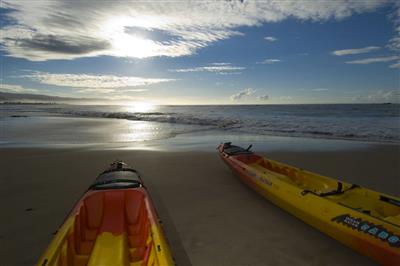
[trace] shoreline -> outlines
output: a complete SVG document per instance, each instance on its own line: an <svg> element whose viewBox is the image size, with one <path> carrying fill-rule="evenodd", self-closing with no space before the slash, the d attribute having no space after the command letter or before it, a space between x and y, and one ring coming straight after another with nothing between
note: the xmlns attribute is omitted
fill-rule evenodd
<svg viewBox="0 0 400 266"><path fill-rule="evenodd" d="M0 141L0 149L69 149L95 150L99 151L106 150L126 150L159 151L193 151L212 152L220 143L231 142L236 145L243 146L253 145L253 150L257 149L256 152L274 152L278 151L293 152L324 151L338 151L368 149L376 147L400 147L400 143L390 142L383 142L343 139L319 138L289 136L267 135L250 134L237 132L232 132L220 130L209 129L198 131L181 133L165 138L125 142L88 142L84 143L72 142L48 142L41 141L37 142L5 141Z"/></svg>
<svg viewBox="0 0 400 266"><path fill-rule="evenodd" d="M161 218L174 256L179 265L286 265L290 263L298 265L316 264L321 265L374 265L371 261L328 237L275 206L241 183L222 162L215 151L183 151L101 150L75 149L2 148L0 166L6 174L1 179L0 194L2 198L0 205L8 218L2 220L0 230L0 243L5 248L0 251L4 264L32 265L47 246L54 232L72 207L94 178L113 160L121 159L141 172ZM398 162L400 146L369 146L365 148L349 150L311 151L282 151L258 152L273 159L314 172L356 183L381 192L400 195L398 174L400 170Z"/></svg>
<svg viewBox="0 0 400 266"><path fill-rule="evenodd" d="M273 131L257 132L257 130L243 130L244 127L227 127L223 125L181 123L177 122L144 120L132 120L125 118L62 116L49 115L45 116L28 116L22 115L17 117L0 117L0 124L3 128L3 139L7 139L7 142L0 143L0 148L17 146L22 147L26 146L35 147L43 146L48 147L60 145L69 146L69 145L82 146L86 145L115 147L125 145L132 147L136 145L148 144L154 142L160 145L170 142L181 145L183 143L195 144L200 142L202 144L207 143L211 140L215 142L214 136L226 141L228 137L234 142L240 142L244 140L259 142L267 142L272 139L297 139L309 142L322 142L352 143L376 145L400 145L400 141L386 136L381 138L364 136L348 135L337 135L327 132L309 131Z"/></svg>

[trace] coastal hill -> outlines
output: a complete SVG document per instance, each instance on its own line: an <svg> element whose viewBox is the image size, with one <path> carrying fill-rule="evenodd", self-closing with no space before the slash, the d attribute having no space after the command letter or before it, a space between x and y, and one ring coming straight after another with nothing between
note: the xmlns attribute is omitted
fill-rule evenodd
<svg viewBox="0 0 400 266"><path fill-rule="evenodd" d="M54 96L39 94L14 93L0 92L0 102L5 103L12 103L19 102L17 103L30 102L53 102L51 103L60 102L67 102L88 101L94 101L99 100L101 99L87 98L82 98L64 97Z"/></svg>

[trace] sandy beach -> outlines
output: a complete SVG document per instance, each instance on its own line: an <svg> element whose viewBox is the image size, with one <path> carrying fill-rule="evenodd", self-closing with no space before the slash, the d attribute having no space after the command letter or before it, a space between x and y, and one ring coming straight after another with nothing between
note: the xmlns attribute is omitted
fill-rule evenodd
<svg viewBox="0 0 400 266"><path fill-rule="evenodd" d="M373 262L305 224L296 218L273 205L241 183L222 162L215 151L158 151L112 150L2 148L0 166L3 171L0 188L1 202L0 253L3 265L33 265L51 240L53 233L62 222L67 213L92 181L114 159L122 159L141 172L161 218L174 256L178 265L364 265L373 265ZM400 192L400 148L395 145L376 145L366 149L353 150L294 152L283 151L263 152L266 156L309 170L355 183L383 192L399 196Z"/></svg>
<svg viewBox="0 0 400 266"><path fill-rule="evenodd" d="M390 263L400 266L400 1L368 0L282 0L132 1L0 0L0 211L0 266L56 266L122 266L153 265L172 266L164 235L177 266L365 266ZM137 171L141 178L125 167L121 161ZM250 156L248 151L266 157Z"/></svg>

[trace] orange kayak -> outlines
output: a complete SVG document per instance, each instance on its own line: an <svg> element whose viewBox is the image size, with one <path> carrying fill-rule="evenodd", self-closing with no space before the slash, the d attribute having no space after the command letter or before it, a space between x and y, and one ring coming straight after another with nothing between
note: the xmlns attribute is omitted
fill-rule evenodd
<svg viewBox="0 0 400 266"><path fill-rule="evenodd" d="M75 206L55 235L51 243L39 260L37 265L43 266L52 265L131 265L174 265L171 254L158 218L148 193L137 171L127 167L123 162L114 162L107 170L100 174L92 185Z"/></svg>
<svg viewBox="0 0 400 266"><path fill-rule="evenodd" d="M347 246L383 265L400 265L400 198L377 192L363 187L313 173L275 161L265 158L246 149L226 143L218 147L221 158L243 182L276 205L297 217L303 221Z"/></svg>

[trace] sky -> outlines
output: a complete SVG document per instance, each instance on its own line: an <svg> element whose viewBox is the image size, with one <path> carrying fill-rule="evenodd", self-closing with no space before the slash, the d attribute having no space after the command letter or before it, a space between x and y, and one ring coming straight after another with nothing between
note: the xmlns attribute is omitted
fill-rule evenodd
<svg viewBox="0 0 400 266"><path fill-rule="evenodd" d="M390 0L289 1L105 1L98 0L70 1L14 1L2 0L0 10L1 33L0 37L1 83L0 92L41 94L68 97L103 99L117 101L147 102L157 104L238 104L361 103L400 102L400 4Z"/></svg>

